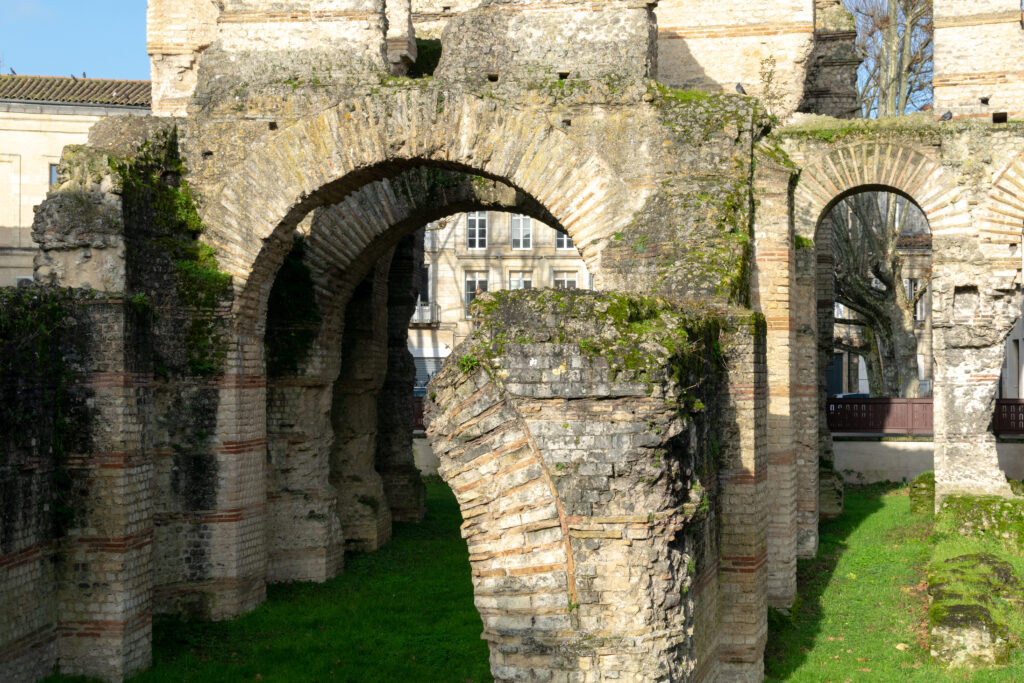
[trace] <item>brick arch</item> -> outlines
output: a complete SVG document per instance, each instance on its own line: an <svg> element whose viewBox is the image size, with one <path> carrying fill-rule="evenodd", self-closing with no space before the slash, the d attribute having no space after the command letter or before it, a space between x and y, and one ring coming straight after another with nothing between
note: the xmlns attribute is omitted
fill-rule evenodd
<svg viewBox="0 0 1024 683"><path fill-rule="evenodd" d="M558 228L558 221L533 198L500 181L482 181L464 173L417 167L395 177L367 184L337 204L315 210L309 226L306 260L313 274L318 302L326 320L330 321L342 313L346 296L382 256L405 235L431 221L453 214L478 210L508 211L530 216Z"/></svg>
<svg viewBox="0 0 1024 683"><path fill-rule="evenodd" d="M384 92L350 100L289 126L259 146L208 200L203 213L207 241L217 248L220 267L233 276L236 290L235 314L255 317L266 289L266 273L256 271L258 257L264 248L271 257L259 265L273 274L283 257L283 246L302 218L315 208L336 203L369 182L389 178L414 165L431 164L502 180L538 200L581 247L591 271L598 271L598 242L625 226L637 199L602 159L539 116L485 99L424 88Z"/></svg>
<svg viewBox="0 0 1024 683"><path fill-rule="evenodd" d="M994 260L1000 259L1005 261L1007 266L1020 267L1020 252L1013 253L1012 247L1024 247L1022 243L1022 225L1024 225L1024 151L1014 157L1007 166L994 176L989 198L978 222L978 229L981 249L986 256Z"/></svg>
<svg viewBox="0 0 1024 683"><path fill-rule="evenodd" d="M961 226L966 208L961 199L955 180L946 173L933 153L895 142L875 140L856 142L809 157L804 164L794 195L794 231L800 237L813 238L821 221L838 201L859 191L887 191L902 195L914 202L924 213L934 234L940 234L944 230Z"/></svg>

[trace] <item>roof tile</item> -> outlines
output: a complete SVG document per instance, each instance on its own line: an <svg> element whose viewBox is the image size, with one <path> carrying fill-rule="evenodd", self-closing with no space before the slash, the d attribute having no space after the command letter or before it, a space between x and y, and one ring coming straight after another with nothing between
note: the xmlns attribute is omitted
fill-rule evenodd
<svg viewBox="0 0 1024 683"><path fill-rule="evenodd" d="M101 79L43 76L0 75L0 100L12 100L75 104L114 105L120 106L149 107L151 103L150 81Z"/></svg>

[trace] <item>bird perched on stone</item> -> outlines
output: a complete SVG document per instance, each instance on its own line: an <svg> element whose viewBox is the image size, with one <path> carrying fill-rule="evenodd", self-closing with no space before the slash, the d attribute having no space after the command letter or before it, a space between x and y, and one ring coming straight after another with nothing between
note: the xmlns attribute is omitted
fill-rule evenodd
<svg viewBox="0 0 1024 683"><path fill-rule="evenodd" d="M70 75L73 81L73 82L77 82L78 79L77 78L74 74L72 74Z"/></svg>
<svg viewBox="0 0 1024 683"><path fill-rule="evenodd" d="M746 91L741 83L737 83L735 88L737 93L741 95L747 95Z"/></svg>
<svg viewBox="0 0 1024 683"><path fill-rule="evenodd" d="M951 111L947 111L941 116L939 120L944 122L947 121L951 120L953 118L953 114Z"/></svg>

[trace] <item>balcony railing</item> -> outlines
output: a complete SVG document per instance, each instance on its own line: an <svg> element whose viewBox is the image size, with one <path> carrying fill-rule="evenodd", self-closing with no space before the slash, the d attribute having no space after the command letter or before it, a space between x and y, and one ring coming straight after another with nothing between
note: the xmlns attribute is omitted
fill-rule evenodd
<svg viewBox="0 0 1024 683"><path fill-rule="evenodd" d="M434 303L418 303L413 313L410 324L417 325L435 324L439 322L440 311L438 305Z"/></svg>
<svg viewBox="0 0 1024 683"><path fill-rule="evenodd" d="M438 241L437 236L438 230L434 229L427 229L424 234L424 247L425 251L435 251L438 247Z"/></svg>

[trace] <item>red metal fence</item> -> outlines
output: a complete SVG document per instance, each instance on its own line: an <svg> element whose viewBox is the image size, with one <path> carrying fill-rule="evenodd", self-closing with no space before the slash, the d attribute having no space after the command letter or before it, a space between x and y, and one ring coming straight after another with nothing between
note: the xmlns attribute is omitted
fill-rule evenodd
<svg viewBox="0 0 1024 683"><path fill-rule="evenodd" d="M859 432L907 435L927 435L933 433L933 410L932 399L855 398L828 399L827 408L828 425L831 432Z"/></svg>
<svg viewBox="0 0 1024 683"><path fill-rule="evenodd" d="M827 404L829 430L833 432L911 435L928 435L933 433L933 399L849 398L831 398ZM994 433L1002 435L1024 435L1024 399L997 399L992 424Z"/></svg>

